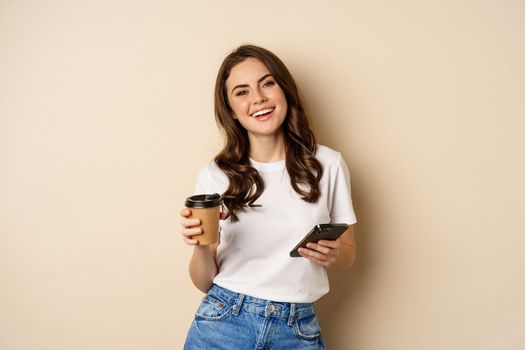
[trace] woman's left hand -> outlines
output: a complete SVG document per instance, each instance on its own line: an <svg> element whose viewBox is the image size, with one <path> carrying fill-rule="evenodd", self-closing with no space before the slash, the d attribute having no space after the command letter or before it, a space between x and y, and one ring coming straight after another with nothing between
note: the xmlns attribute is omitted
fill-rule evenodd
<svg viewBox="0 0 525 350"><path fill-rule="evenodd" d="M308 249L303 248L299 248L298 252L302 256L310 260L315 263L327 268L333 265L336 261L339 254L340 246L341 246L340 239L335 240L321 240L316 243L308 243L307 246Z"/></svg>

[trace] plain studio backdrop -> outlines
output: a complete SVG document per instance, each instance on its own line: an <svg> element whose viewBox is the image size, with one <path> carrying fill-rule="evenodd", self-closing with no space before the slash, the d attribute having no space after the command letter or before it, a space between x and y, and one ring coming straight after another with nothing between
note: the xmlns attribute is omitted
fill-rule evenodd
<svg viewBox="0 0 525 350"><path fill-rule="evenodd" d="M192 249L181 241L178 213L194 185L197 171L214 156L222 144L213 119L213 84L223 57L241 43L253 43L270 49L284 60L299 84L320 143L341 151L350 167L357 221L358 260L351 270L331 274L331 291L317 305L328 348L334 350L512 350L524 349L525 299L525 184L525 4L522 0L366 1L238 1L0 0L0 346L2 350L180 349L202 295L191 283L186 269Z"/></svg>

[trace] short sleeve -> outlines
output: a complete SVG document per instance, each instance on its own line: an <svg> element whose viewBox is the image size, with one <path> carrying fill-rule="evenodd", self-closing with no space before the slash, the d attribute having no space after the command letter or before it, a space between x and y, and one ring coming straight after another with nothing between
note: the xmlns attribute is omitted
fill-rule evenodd
<svg viewBox="0 0 525 350"><path fill-rule="evenodd" d="M210 189L211 185L211 179L208 168L207 167L203 167L199 172L198 174L196 183L194 187L193 194L193 195L211 193Z"/></svg>
<svg viewBox="0 0 525 350"><path fill-rule="evenodd" d="M353 206L351 194L350 175L348 168L343 158L341 156L338 166L333 171L334 180L331 183L331 208L330 217L332 223L342 223L353 224L357 222Z"/></svg>
<svg viewBox="0 0 525 350"><path fill-rule="evenodd" d="M208 194L217 193L222 195L228 187L228 180L226 176L217 166L214 162L210 163L199 171L193 192L194 195L199 194Z"/></svg>

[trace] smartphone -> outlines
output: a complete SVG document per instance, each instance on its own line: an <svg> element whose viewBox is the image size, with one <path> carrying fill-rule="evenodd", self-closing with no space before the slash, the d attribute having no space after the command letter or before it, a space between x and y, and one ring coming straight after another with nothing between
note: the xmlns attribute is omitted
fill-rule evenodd
<svg viewBox="0 0 525 350"><path fill-rule="evenodd" d="M312 242L316 243L320 240L335 240L344 233L347 229L349 225L347 224L318 224L296 245L290 253L290 257L301 257L298 252L298 249L301 247L306 248L307 243Z"/></svg>

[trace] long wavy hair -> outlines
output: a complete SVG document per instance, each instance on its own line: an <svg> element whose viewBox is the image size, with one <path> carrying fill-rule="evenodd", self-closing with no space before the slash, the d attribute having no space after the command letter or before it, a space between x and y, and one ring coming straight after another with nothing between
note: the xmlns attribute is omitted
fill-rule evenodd
<svg viewBox="0 0 525 350"><path fill-rule="evenodd" d="M286 118L281 126L285 143L285 158L286 168L291 180L291 185L305 202L316 202L320 195L319 182L322 176L323 170L319 161L315 158L316 146L315 136L310 128L307 116L294 79L282 61L270 51L254 45L242 45L232 52L225 58L219 70L216 81L214 97L215 118L218 126L224 135L224 147L215 158L215 162L226 175L229 181L229 187L223 194L223 199L226 210L226 217L230 217L232 223L238 221L238 212L250 207L260 206L255 203L264 190L264 183L257 170L251 166L249 158L250 152L250 145L246 129L234 117L234 113L229 103L226 87L226 82L233 67L249 58L255 58L264 64L284 93L288 107Z"/></svg>

